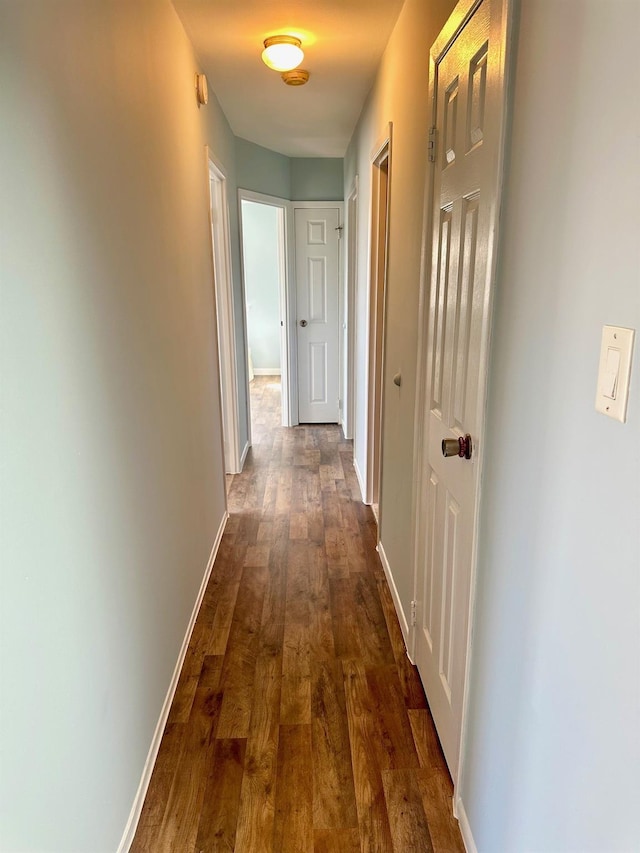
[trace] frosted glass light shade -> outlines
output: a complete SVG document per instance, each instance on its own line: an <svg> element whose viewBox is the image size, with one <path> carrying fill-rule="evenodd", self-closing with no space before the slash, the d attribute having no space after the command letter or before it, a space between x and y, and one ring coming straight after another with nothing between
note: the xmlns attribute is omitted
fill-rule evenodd
<svg viewBox="0 0 640 853"><path fill-rule="evenodd" d="M304 54L301 48L301 43L299 39L293 36L280 35L267 38L264 42L265 49L262 54L262 59L267 66L272 69L280 72L294 69L303 61Z"/></svg>

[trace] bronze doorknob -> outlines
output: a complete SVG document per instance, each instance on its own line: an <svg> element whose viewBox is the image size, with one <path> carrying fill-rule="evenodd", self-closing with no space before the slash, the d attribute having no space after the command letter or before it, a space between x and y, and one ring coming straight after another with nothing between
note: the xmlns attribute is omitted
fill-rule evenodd
<svg viewBox="0 0 640 853"><path fill-rule="evenodd" d="M456 439L442 439L442 453L445 458L457 456L461 458L471 459L472 451L472 442L470 434L466 434L464 437L460 437Z"/></svg>
<svg viewBox="0 0 640 853"><path fill-rule="evenodd" d="M307 321L303 319L299 321L299 325L302 327L306 327L307 325Z"/></svg>

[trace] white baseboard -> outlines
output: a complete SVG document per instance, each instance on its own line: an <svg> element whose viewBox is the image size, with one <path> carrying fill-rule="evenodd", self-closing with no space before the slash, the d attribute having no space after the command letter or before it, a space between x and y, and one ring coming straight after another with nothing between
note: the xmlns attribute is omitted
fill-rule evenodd
<svg viewBox="0 0 640 853"><path fill-rule="evenodd" d="M409 642L410 632L409 624L403 609L390 567L382 542L379 542L377 549L391 593L393 601L404 639L406 650L410 648Z"/></svg>
<svg viewBox="0 0 640 853"><path fill-rule="evenodd" d="M241 455L240 464L240 473L242 472L246 458L250 448L250 443L247 441Z"/></svg>
<svg viewBox="0 0 640 853"><path fill-rule="evenodd" d="M135 834L165 728L190 640L206 589L229 515L225 511L218 531L209 558L199 592L195 603L178 658L151 743L140 782L128 820L120 843L117 849L117 853L127 853L131 847Z"/></svg>
<svg viewBox="0 0 640 853"><path fill-rule="evenodd" d="M281 368L257 368L254 366L253 370L254 376L281 376Z"/></svg>
<svg viewBox="0 0 640 853"><path fill-rule="evenodd" d="M359 469L356 457L354 455L353 462L354 470L358 481L361 493L363 503L367 504L366 495L364 484L364 481Z"/></svg>
<svg viewBox="0 0 640 853"><path fill-rule="evenodd" d="M454 801L455 805L455 815L458 820L463 842L467 853L477 853L477 848L463 803L461 797L456 797Z"/></svg>

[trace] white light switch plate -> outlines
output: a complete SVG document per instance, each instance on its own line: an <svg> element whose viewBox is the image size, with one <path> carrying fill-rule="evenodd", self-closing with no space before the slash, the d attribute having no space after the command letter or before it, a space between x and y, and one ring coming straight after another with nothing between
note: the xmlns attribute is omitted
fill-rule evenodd
<svg viewBox="0 0 640 853"><path fill-rule="evenodd" d="M624 423L626 419L627 405L635 330L631 329L604 325L603 329L595 406L597 411Z"/></svg>

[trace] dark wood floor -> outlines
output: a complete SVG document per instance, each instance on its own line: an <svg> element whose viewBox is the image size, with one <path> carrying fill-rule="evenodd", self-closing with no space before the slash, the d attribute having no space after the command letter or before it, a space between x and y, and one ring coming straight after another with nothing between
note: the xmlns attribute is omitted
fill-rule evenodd
<svg viewBox="0 0 640 853"><path fill-rule="evenodd" d="M242 474L234 476L229 485L230 517L191 641L132 850L149 851L268 853L412 853L416 851L460 851L464 849L451 809L452 787L419 679L407 658L389 591L376 551L375 521L370 510L362 504L352 464L352 446L335 426L280 428L280 386L276 377L259 377L252 382L253 445Z"/></svg>

